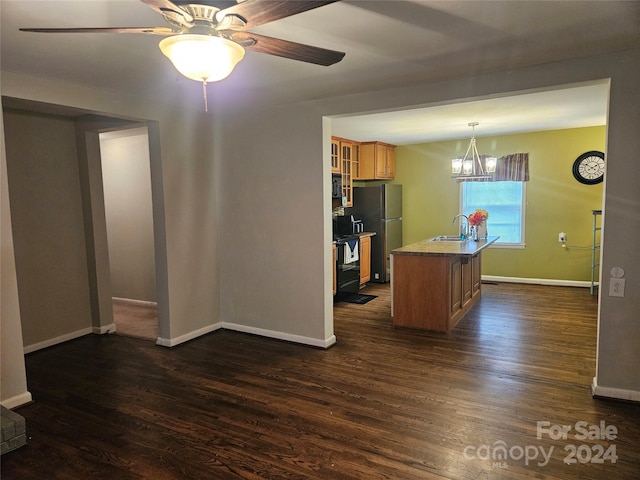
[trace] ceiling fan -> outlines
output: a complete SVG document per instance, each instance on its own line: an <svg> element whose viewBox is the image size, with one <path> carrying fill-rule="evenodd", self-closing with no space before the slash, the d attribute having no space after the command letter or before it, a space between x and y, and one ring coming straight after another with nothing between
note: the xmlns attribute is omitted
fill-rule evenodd
<svg viewBox="0 0 640 480"><path fill-rule="evenodd" d="M227 77L244 55L244 49L324 66L328 66L340 62L346 53L252 33L248 29L333 3L339 0L143 0L139 0L163 16L170 26L148 27L53 28L20 28L26 32L55 33L129 33L158 35L166 37L158 43L161 51L171 60L178 71L186 77L202 82L206 109L206 82L220 80Z"/></svg>

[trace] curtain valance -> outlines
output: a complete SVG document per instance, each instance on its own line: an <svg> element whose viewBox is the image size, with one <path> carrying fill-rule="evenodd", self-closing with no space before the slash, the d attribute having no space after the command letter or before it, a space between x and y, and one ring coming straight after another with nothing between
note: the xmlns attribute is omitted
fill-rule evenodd
<svg viewBox="0 0 640 480"><path fill-rule="evenodd" d="M458 181L477 181L484 182L507 181L529 181L528 153L513 153L497 158L496 170L494 175L490 178L470 178L466 179L462 176L458 177ZM490 155L480 155L480 159L483 166L486 165L486 158Z"/></svg>
<svg viewBox="0 0 640 480"><path fill-rule="evenodd" d="M493 181L529 181L528 153L514 153L498 158L495 175L494 176Z"/></svg>

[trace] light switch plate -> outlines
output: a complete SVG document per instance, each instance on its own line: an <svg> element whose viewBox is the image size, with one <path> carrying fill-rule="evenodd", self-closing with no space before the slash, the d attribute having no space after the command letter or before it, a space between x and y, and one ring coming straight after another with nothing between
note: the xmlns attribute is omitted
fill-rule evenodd
<svg viewBox="0 0 640 480"><path fill-rule="evenodd" d="M609 296L620 297L624 297L625 282L625 278L610 278Z"/></svg>

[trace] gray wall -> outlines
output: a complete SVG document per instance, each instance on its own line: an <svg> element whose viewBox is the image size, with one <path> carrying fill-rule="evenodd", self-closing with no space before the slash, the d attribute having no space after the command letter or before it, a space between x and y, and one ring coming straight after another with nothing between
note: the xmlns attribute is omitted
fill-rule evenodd
<svg viewBox="0 0 640 480"><path fill-rule="evenodd" d="M602 387L602 395L629 398L629 392L633 392L631 399L640 401L640 310L640 255L636 247L640 233L640 168L638 168L637 153L640 149L640 97L639 93L640 49L632 55L622 56L611 55L611 65L604 71L612 74L607 141L607 165L604 199L604 226L602 240L600 306L596 387ZM613 267L621 267L625 270L626 293L624 298L608 296L610 272Z"/></svg>
<svg viewBox="0 0 640 480"><path fill-rule="evenodd" d="M149 150L149 140L146 127L122 130L100 134L101 165L104 190L105 214L109 256L111 288L114 297L155 302L155 268L153 218Z"/></svg>
<svg viewBox="0 0 640 480"><path fill-rule="evenodd" d="M227 327L324 347L334 343L333 328L332 281L330 237L323 218L324 205L329 202L328 183L329 168L323 164L323 143L322 127L323 121L320 114L302 105L248 112L237 118L237 125L226 116L223 127L223 150L216 189L219 197L220 212L221 276L221 318Z"/></svg>
<svg viewBox="0 0 640 480"><path fill-rule="evenodd" d="M83 214L74 120L56 116L7 110L4 115L8 177L19 297L24 345L29 346L91 328L92 324L89 296L89 288Z"/></svg>
<svg viewBox="0 0 640 480"><path fill-rule="evenodd" d="M29 402L33 399L27 389L26 374L24 357L16 272L8 188L6 165L6 152L4 138L4 128L2 115L0 115L0 205L1 212L0 237L1 244L0 267L0 323L1 327L0 344L0 389L2 405L9 409Z"/></svg>

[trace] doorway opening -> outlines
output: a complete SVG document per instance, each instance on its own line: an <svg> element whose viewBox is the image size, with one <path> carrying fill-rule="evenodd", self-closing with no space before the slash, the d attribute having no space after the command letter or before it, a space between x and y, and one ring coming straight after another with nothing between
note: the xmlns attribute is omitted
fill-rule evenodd
<svg viewBox="0 0 640 480"><path fill-rule="evenodd" d="M498 138L504 151L517 151L518 146L508 147L511 139L518 140L517 136L550 131L548 147L536 146L540 152L538 166L547 161L545 173L536 177L538 197L543 197L550 204L544 211L553 211L558 218L565 212L555 208L554 202L568 210L569 202L579 203L569 214L565 214L557 232L571 230L571 248L563 248L561 244L541 238L542 229L532 228L528 230L530 243L528 251L538 255L538 259L521 255L524 273L516 276L513 271L495 273L492 277L527 283L591 287L592 292L601 274L596 269L602 254L592 226L592 209L602 209L604 201L604 185L583 187L570 176L571 164L578 155L587 150L606 150L609 89L609 79L601 80L523 91L505 92L499 96L462 99L403 108L354 113L342 113L327 117L324 130L325 142L329 143L329 136L345 139L350 143L378 141L401 146L400 160L394 180L378 180L403 184L413 194L403 207L403 237L408 244L450 231L451 219L458 211L459 191L451 186L445 152L455 152L458 142L463 149L468 145L468 139L442 126L448 123L455 127L468 128L466 118L481 119L488 137L494 137L493 143L486 144L489 149L498 147ZM539 269L544 265L560 269L563 261L573 268L571 276L563 277L563 272ZM351 188L373 184L358 180L358 174L353 173ZM575 131L584 128L600 129L584 133L585 141ZM331 165L330 154L325 153L325 169L329 172ZM563 115L536 114L536 107L545 112L562 112ZM508 113L522 112L517 123ZM425 212L431 215L430 222L424 222ZM560 132L572 133L570 137L561 137ZM447 205L452 213L445 212L442 205ZM498 265L500 258L494 255L494 264ZM331 218L326 207L325 218ZM547 236L554 239L555 231ZM544 219L544 213L536 218ZM530 219L532 226L536 219Z"/></svg>
<svg viewBox="0 0 640 480"><path fill-rule="evenodd" d="M155 279L156 275L155 264L154 233L148 127L143 125L137 127L99 133L103 191L114 322L117 334L153 340L158 339L158 321Z"/></svg>

